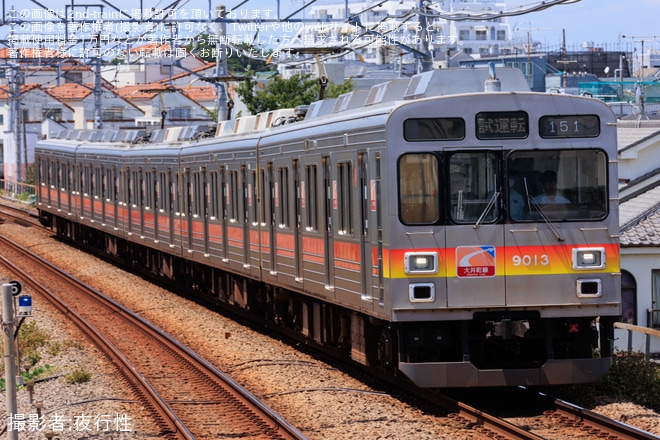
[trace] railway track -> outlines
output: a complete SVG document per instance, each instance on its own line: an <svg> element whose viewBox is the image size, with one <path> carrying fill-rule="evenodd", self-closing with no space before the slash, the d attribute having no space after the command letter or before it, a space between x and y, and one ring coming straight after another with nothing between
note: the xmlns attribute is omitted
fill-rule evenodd
<svg viewBox="0 0 660 440"><path fill-rule="evenodd" d="M561 401L551 404L546 402L547 408L538 414L543 414L546 424L564 432L569 436L572 431L581 433L574 438L646 439L654 439L658 437L646 432ZM491 412L489 408L478 403L472 404L445 396L438 396L429 399L450 412L450 417L460 424L464 425L466 430L474 430L489 438L540 439L549 438L535 432L539 431L512 421L507 421L506 417L494 415L495 411ZM173 412L189 412L188 417L211 420L211 418L205 416L205 406L212 407L216 402L205 398L193 388L192 393L198 395L198 399L180 398L171 405ZM25 212L12 213L9 208L0 207L0 213L4 217L11 217L15 223L23 225L34 224L38 226L38 222L32 217L25 220ZM165 438L188 438L186 437L169 437L175 433L170 431L172 426L184 425L183 421L174 421L164 425L163 432L169 436ZM163 375L164 387L184 380L175 375L171 376ZM149 357L141 348L133 355L139 358ZM126 337L126 332L122 331L115 337L131 341L132 337ZM108 323L109 333L115 327L120 329L120 325ZM71 313L69 306L63 305L61 310ZM148 394L150 386L146 390L135 394ZM207 378L202 378L200 384L208 382ZM148 407L155 407L156 403L150 403ZM212 437L199 436L195 438L214 438ZM117 313L114 308L110 315ZM94 311L94 315L103 313ZM155 351L164 351L161 347ZM165 418L160 414L158 418Z"/></svg>
<svg viewBox="0 0 660 440"><path fill-rule="evenodd" d="M461 408L466 407L465 413L474 419L485 418L507 419L514 426L524 426L522 438L535 439L556 438L625 440L657 440L658 436L621 422L604 416L592 411L538 392L535 389L516 388L481 390L456 390L451 393L452 398L459 400ZM524 436L526 431L528 436Z"/></svg>
<svg viewBox="0 0 660 440"><path fill-rule="evenodd" d="M71 319L118 367L122 375L152 414L161 430L162 437L169 439L215 439L228 436L246 438L273 439L300 439L305 437L282 418L221 372L172 338L122 306L86 285L70 277L51 264L0 235L0 263ZM66 301L55 292L66 293ZM30 274L20 267L31 267Z"/></svg>

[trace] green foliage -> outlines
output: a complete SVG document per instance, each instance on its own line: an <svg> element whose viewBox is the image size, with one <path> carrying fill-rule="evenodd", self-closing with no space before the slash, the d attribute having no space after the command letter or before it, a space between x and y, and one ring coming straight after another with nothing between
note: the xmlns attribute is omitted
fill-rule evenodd
<svg viewBox="0 0 660 440"><path fill-rule="evenodd" d="M27 372L41 360L40 350L49 343L50 337L48 333L39 328L35 320L29 320L24 322L19 331L19 341L18 345L20 350L20 363Z"/></svg>
<svg viewBox="0 0 660 440"><path fill-rule="evenodd" d="M69 373L65 377L66 382L70 384L76 384L83 383L87 382L91 380L92 374L86 371L82 368L76 368Z"/></svg>
<svg viewBox="0 0 660 440"><path fill-rule="evenodd" d="M325 93L325 97L331 98L335 98L345 93L351 92L354 88L354 84L350 78L340 84L338 84L331 82L329 83L327 89Z"/></svg>
<svg viewBox="0 0 660 440"><path fill-rule="evenodd" d="M273 69L266 64L266 60L273 50L262 52L249 43L236 43L226 50L228 51L226 58L228 72L238 75L243 75L246 71L251 70L261 71ZM217 48L216 43L217 37L204 33L199 35L189 44L185 48L199 57L208 62L216 62Z"/></svg>
<svg viewBox="0 0 660 440"><path fill-rule="evenodd" d="M33 369L39 362L42 358L41 351L44 347L48 347L50 343L50 335L45 331L39 328L36 321L33 320L23 321L18 333L18 342L20 367L25 370L19 374L30 374ZM4 362L0 367L0 373L4 375ZM0 350L4 351L4 344L0 340Z"/></svg>
<svg viewBox="0 0 660 440"><path fill-rule="evenodd" d="M597 383L571 386L564 386L555 388L548 393L568 401L587 407L593 406L604 400L632 402L656 411L660 411L660 369L654 364L646 360L643 354L622 354L613 356L613 364L607 375Z"/></svg>
<svg viewBox="0 0 660 440"><path fill-rule="evenodd" d="M62 344L59 342L54 342L49 345L48 350L47 350L49 355L54 356L58 355L62 350Z"/></svg>
<svg viewBox="0 0 660 440"><path fill-rule="evenodd" d="M285 108L292 108L302 105L307 105L319 99L320 85L318 79L313 79L308 75L297 74L286 80L276 76L270 79L266 85L261 88L255 79L251 78L238 84L235 89L237 93L251 114L255 114L263 112ZM335 97L354 88L350 79L341 84L330 83L324 93L325 97Z"/></svg>
<svg viewBox="0 0 660 440"><path fill-rule="evenodd" d="M52 371L52 367L47 364L45 366L41 367L34 368L33 370L22 372L21 375L26 382L40 377Z"/></svg>

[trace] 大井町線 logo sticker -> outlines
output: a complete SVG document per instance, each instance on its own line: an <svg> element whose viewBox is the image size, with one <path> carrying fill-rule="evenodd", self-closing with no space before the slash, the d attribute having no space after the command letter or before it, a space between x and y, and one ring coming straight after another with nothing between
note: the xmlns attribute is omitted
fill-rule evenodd
<svg viewBox="0 0 660 440"><path fill-rule="evenodd" d="M487 245L485 246L461 246L456 248L456 254L457 276L462 278L471 277L490 277L495 276L496 262L496 251L494 246Z"/></svg>

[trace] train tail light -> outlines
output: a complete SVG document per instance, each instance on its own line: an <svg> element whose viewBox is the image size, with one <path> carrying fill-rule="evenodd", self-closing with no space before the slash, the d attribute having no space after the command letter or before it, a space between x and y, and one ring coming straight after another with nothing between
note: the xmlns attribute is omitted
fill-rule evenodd
<svg viewBox="0 0 660 440"><path fill-rule="evenodd" d="M416 283L409 285L409 300L412 302L431 302L435 301L435 285L432 283Z"/></svg>
<svg viewBox="0 0 660 440"><path fill-rule="evenodd" d="M578 298L597 298L602 296L602 281L599 279L578 279L576 283L576 292Z"/></svg>

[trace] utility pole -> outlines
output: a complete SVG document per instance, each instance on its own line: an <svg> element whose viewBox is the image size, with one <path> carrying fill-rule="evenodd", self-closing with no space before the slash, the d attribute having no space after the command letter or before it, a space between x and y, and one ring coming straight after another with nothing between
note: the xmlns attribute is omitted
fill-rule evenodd
<svg viewBox="0 0 660 440"><path fill-rule="evenodd" d="M94 96L94 129L103 129L103 105L102 100L103 94L101 68L101 50L100 45L101 35L97 34L92 37L94 42L93 53L93 63L95 68L94 83L94 88L93 92Z"/></svg>
<svg viewBox="0 0 660 440"><path fill-rule="evenodd" d="M641 42L641 62L640 67L637 74L638 80L638 88L636 92L636 96L638 96L638 103L640 106L640 115L641 117L645 116L644 88L644 45L646 41L652 42L656 40L659 36L630 36L622 35L621 38L625 38L632 39L634 46L635 40Z"/></svg>
<svg viewBox="0 0 660 440"><path fill-rule="evenodd" d="M7 424L7 440L18 440L18 431L13 428L12 424L13 419L17 413L16 386L16 371L14 345L14 328L15 328L13 304L12 284L7 283L2 285L2 321L4 337L4 356L5 378L6 400Z"/></svg>
<svg viewBox="0 0 660 440"><path fill-rule="evenodd" d="M10 63L9 93L10 131L13 135L15 143L16 171L16 182L20 182L24 179L22 173L23 163L22 156L23 148L22 146L23 142L21 126L22 120L22 111L20 107L21 87L23 80L20 63ZM14 43L15 39L14 34L14 27L17 20L17 12L13 7L10 11L10 18L11 22L9 39L10 43L10 50L15 50ZM12 187L12 192L16 191Z"/></svg>
<svg viewBox="0 0 660 440"><path fill-rule="evenodd" d="M215 10L217 22L216 27L217 42L216 43L216 62L215 77L226 77L228 74L228 67L227 60L228 54L226 42L227 35L225 18L226 14L226 9L225 5L217 5ZM225 120L229 118L228 107L229 103L226 82L217 81L215 84L217 92L217 121Z"/></svg>
<svg viewBox="0 0 660 440"><path fill-rule="evenodd" d="M562 86L564 89L568 86L567 77L568 79L567 70L567 65L574 62L578 62L575 60L568 60L567 55L566 40L565 29L562 29L562 46L561 53L562 59L557 62L563 65Z"/></svg>
<svg viewBox="0 0 660 440"><path fill-rule="evenodd" d="M419 25L422 35L419 41L418 50L423 54L420 58L421 68L421 72L432 71L433 69L433 57L430 48L428 23L428 19L426 15L428 11L428 2L425 0L419 0L419 9L423 12L419 16Z"/></svg>

